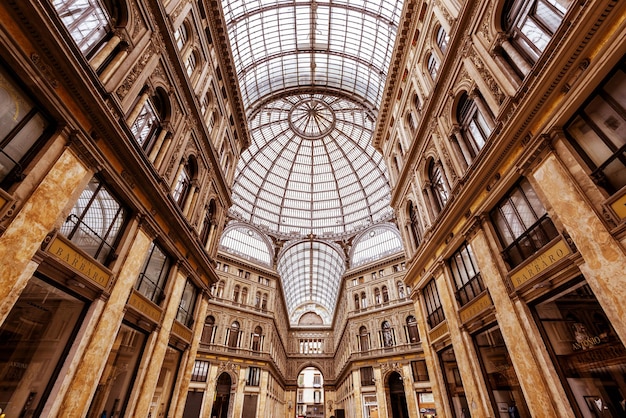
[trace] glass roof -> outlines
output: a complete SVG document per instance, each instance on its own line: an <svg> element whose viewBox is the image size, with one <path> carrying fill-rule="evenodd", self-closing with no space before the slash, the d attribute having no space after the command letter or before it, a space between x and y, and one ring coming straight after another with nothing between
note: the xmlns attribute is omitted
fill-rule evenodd
<svg viewBox="0 0 626 418"><path fill-rule="evenodd" d="M287 305L292 324L297 324L300 315L308 311L312 311L318 314L328 323L333 320L330 313L334 312L341 279L345 270L345 262L341 250L335 246L321 241L306 240L298 242L287 247L281 255L277 266L283 285ZM305 306L305 310L299 308Z"/></svg>
<svg viewBox="0 0 626 418"><path fill-rule="evenodd" d="M394 0L340 0L326 1L304 0L223 0L222 3L244 103L250 113L259 103L274 93L311 86L337 89L354 95L367 104L370 109L376 109L382 95L401 13L403 2Z"/></svg>
<svg viewBox="0 0 626 418"><path fill-rule="evenodd" d="M298 317L310 311L319 314L327 325L331 322L342 277L346 267L343 250L331 241L343 240L393 218L387 172L382 157L371 144L375 121L385 85L403 6L402 0L221 0L235 65L248 121L251 144L242 154L237 166L230 215L257 230L289 243L278 259L278 267L292 324L296 324ZM358 252L361 261L375 257L376 248L384 252L396 247L392 231L382 229L376 239L364 240ZM229 231L223 242L224 247L239 253L249 251L252 258L261 258L261 244L252 245L244 240L245 227L241 232Z"/></svg>
<svg viewBox="0 0 626 418"><path fill-rule="evenodd" d="M260 262L269 266L272 266L273 252L270 240L251 227L240 223L231 223L224 231L220 240L220 249L227 252L240 256L247 259Z"/></svg>
<svg viewBox="0 0 626 418"><path fill-rule="evenodd" d="M312 234L328 237L353 234L379 221L389 219L393 213L389 205L390 193L386 169L381 155L371 146L373 123L366 115L365 110L356 103L340 97L317 94L303 94L284 97L265 105L249 122L253 143L242 155L239 161L233 192L232 214L269 232L302 237Z"/></svg>
<svg viewBox="0 0 626 418"><path fill-rule="evenodd" d="M356 267L384 257L388 255L397 253L403 250L401 238L398 230L395 224L386 223L370 229L359 236L355 238L351 258L351 266Z"/></svg>

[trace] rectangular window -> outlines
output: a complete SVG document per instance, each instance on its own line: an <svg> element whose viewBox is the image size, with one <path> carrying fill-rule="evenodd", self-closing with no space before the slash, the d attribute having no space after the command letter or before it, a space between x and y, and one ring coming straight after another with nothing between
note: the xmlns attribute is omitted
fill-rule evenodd
<svg viewBox="0 0 626 418"><path fill-rule="evenodd" d="M7 186L23 177L23 169L41 143L50 127L50 122L37 108L35 104L6 71L0 64L0 109L3 109L0 113L0 181L3 185Z"/></svg>
<svg viewBox="0 0 626 418"><path fill-rule="evenodd" d="M426 308L427 312L427 321L430 327L433 328L440 323L445 319L434 277L426 285L423 290L423 295Z"/></svg>
<svg viewBox="0 0 626 418"><path fill-rule="evenodd" d="M170 262L169 258L165 255L160 246L153 242L150 247L143 267L135 286L136 290L156 304L160 304L164 296L163 289L169 272Z"/></svg>
<svg viewBox="0 0 626 418"><path fill-rule="evenodd" d="M456 287L456 297L460 305L463 306L483 292L484 286L471 247L465 243L449 258L449 265Z"/></svg>
<svg viewBox="0 0 626 418"><path fill-rule="evenodd" d="M184 325L190 327L193 317L197 293L198 291L195 285L188 280L186 283L177 313L176 320Z"/></svg>
<svg viewBox="0 0 626 418"><path fill-rule="evenodd" d="M441 365L444 380L449 398L450 405L455 417L469 416L469 408L455 355L453 348L451 346L438 353L439 360Z"/></svg>
<svg viewBox="0 0 626 418"><path fill-rule="evenodd" d="M259 386L260 382L261 370L259 367L249 367L248 369L248 373L246 383L246 385L251 386Z"/></svg>
<svg viewBox="0 0 626 418"><path fill-rule="evenodd" d="M626 73L623 67L623 59L621 68L619 68L604 81L569 123L565 126L565 133L591 170L590 176L595 183L602 187L610 193L614 193L626 185L626 129L626 97L623 93L626 88Z"/></svg>
<svg viewBox="0 0 626 418"><path fill-rule="evenodd" d="M191 381L198 382L206 382L208 374L209 366L209 361L196 360L193 367L191 377Z"/></svg>
<svg viewBox="0 0 626 418"><path fill-rule="evenodd" d="M522 179L517 185L513 187L491 212L490 217L494 225L503 247L502 256L512 269L534 254L554 238L558 236L558 232L548 215L541 201L527 179Z"/></svg>
<svg viewBox="0 0 626 418"><path fill-rule="evenodd" d="M412 374L414 381L418 382L425 381L429 381L429 376L425 360L418 360L416 361L411 361Z"/></svg>
<svg viewBox="0 0 626 418"><path fill-rule="evenodd" d="M101 263L106 264L109 255L113 253L116 244L125 224L128 212L119 201L97 177L93 177L78 199L67 218L60 229L60 233L67 237L73 243Z"/></svg>
<svg viewBox="0 0 626 418"><path fill-rule="evenodd" d="M369 367L360 367L361 386L371 386L375 384L374 375L374 371L372 366L367 366Z"/></svg>

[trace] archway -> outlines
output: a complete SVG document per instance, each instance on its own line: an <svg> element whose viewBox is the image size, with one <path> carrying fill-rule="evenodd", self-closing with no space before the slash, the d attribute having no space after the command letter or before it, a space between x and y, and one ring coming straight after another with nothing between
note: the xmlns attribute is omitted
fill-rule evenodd
<svg viewBox="0 0 626 418"><path fill-rule="evenodd" d="M297 402L296 415L309 418L324 418L324 399L323 378L320 370L314 367L305 367L300 373L298 377Z"/></svg>
<svg viewBox="0 0 626 418"><path fill-rule="evenodd" d="M217 380L216 387L215 401L214 401L212 410L211 417L220 418L227 418L229 409L231 388L232 382L230 375L224 371Z"/></svg>
<svg viewBox="0 0 626 418"><path fill-rule="evenodd" d="M391 417L396 418L409 418L407 405L402 376L397 372L392 372L388 377L387 385L388 389L387 395L391 405Z"/></svg>

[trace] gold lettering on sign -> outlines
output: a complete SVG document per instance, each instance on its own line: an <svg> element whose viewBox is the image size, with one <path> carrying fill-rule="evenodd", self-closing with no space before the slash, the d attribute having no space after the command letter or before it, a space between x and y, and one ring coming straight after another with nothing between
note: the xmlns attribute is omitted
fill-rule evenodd
<svg viewBox="0 0 626 418"><path fill-rule="evenodd" d="M191 340L192 332L186 327L177 321L174 321L172 328L172 332L188 342Z"/></svg>
<svg viewBox="0 0 626 418"><path fill-rule="evenodd" d="M477 315L484 310L492 306L492 302L488 293L486 293L471 302L467 305L463 307L459 314L462 323L464 323L470 319Z"/></svg>
<svg viewBox="0 0 626 418"><path fill-rule="evenodd" d="M133 289L129 299L128 304L139 312L143 314L147 317L155 321L155 322L159 322L161 315L161 310L148 300L142 295Z"/></svg>
<svg viewBox="0 0 626 418"><path fill-rule="evenodd" d="M570 254L571 251L565 242L561 239L543 251L537 256L531 259L524 264L513 274L510 277L514 287L517 288L538 275Z"/></svg>
<svg viewBox="0 0 626 418"><path fill-rule="evenodd" d="M626 218L626 193L625 193L618 199L612 203L610 205L617 215L618 216L622 219Z"/></svg>
<svg viewBox="0 0 626 418"><path fill-rule="evenodd" d="M445 322L441 324L436 328L429 333L430 341L434 341L438 339L447 333L448 333L448 327L447 322Z"/></svg>
<svg viewBox="0 0 626 418"><path fill-rule="evenodd" d="M90 280L103 288L107 287L111 278L111 274L91 260L81 254L69 244L65 242L59 237L57 236L50 245L47 251L73 269L77 271Z"/></svg>
<svg viewBox="0 0 626 418"><path fill-rule="evenodd" d="M0 210L5 206L8 201L8 200L1 196L0 197Z"/></svg>

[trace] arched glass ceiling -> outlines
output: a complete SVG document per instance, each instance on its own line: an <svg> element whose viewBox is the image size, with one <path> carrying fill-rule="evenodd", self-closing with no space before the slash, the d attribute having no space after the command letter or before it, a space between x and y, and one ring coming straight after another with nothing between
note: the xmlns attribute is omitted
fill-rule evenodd
<svg viewBox="0 0 626 418"><path fill-rule="evenodd" d="M262 235L254 229L244 224L234 223L225 228L220 241L220 249L227 252L246 258L250 260L258 261L269 266L272 265L273 252L270 241L266 236Z"/></svg>
<svg viewBox="0 0 626 418"><path fill-rule="evenodd" d="M345 270L345 262L341 250L321 241L307 240L298 242L287 247L280 256L277 267L282 283L287 307L292 324L297 324L298 317L304 312L298 309L304 305L314 306L311 309L330 322L328 313L334 312L341 279ZM319 305L324 309L316 309L314 305Z"/></svg>
<svg viewBox="0 0 626 418"><path fill-rule="evenodd" d="M302 0L222 0L223 8L244 103L248 112L252 112L259 102L278 92L310 86L337 89L360 98L371 109L376 110L381 98L402 10L403 2L394 0L335 0L331 1Z"/></svg>
<svg viewBox="0 0 626 418"><path fill-rule="evenodd" d="M253 140L251 146L243 152L238 164L233 196L232 214L269 232L302 237L312 234L328 237L355 233L364 228L392 216L392 210L389 204L390 190L382 157L370 144L373 125L366 115L364 109L354 102L336 96L304 94L284 97L266 105L249 122Z"/></svg>
<svg viewBox="0 0 626 418"><path fill-rule="evenodd" d="M402 251L403 247L399 232L394 224L386 223L369 229L359 236L355 238L351 257L351 267L355 267Z"/></svg>

